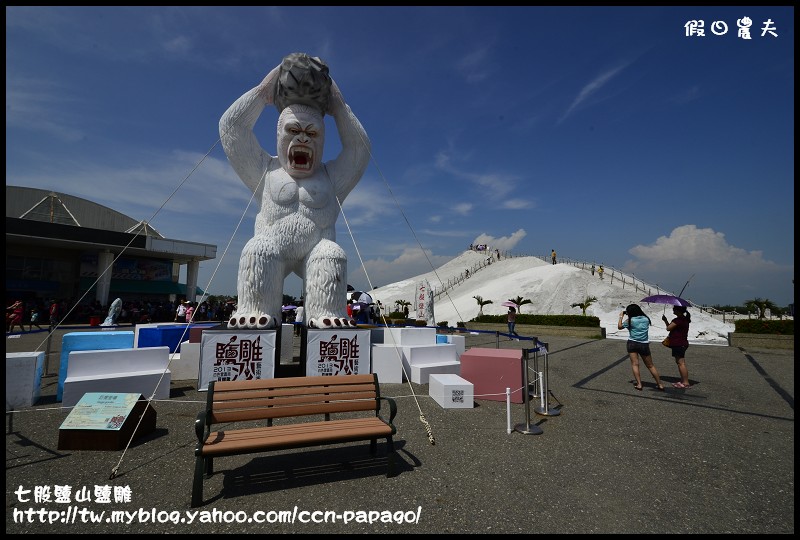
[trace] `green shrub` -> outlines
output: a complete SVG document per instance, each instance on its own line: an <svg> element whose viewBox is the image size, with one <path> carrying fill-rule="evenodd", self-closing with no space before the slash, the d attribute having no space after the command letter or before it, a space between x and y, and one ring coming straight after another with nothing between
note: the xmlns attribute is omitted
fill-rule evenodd
<svg viewBox="0 0 800 540"><path fill-rule="evenodd" d="M448 328L448 321L439 321L436 325L440 328Z"/></svg>
<svg viewBox="0 0 800 540"><path fill-rule="evenodd" d="M595 316L571 315L546 315L524 314L517 314L516 323L524 325L560 326L583 327L600 327L600 319ZM484 323L498 323L503 324L507 323L507 315L481 315L472 320L475 322Z"/></svg>
<svg viewBox="0 0 800 540"><path fill-rule="evenodd" d="M793 335L794 335L794 320L782 320L744 319L734 321L735 327L735 332L757 334Z"/></svg>

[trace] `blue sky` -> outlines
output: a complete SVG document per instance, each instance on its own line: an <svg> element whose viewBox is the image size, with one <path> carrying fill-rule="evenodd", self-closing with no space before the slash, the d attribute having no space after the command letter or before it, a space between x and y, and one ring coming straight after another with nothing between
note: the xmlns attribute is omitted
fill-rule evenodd
<svg viewBox="0 0 800 540"><path fill-rule="evenodd" d="M478 242L518 254L546 255L554 248L560 256L618 268L675 293L688 284L684 296L703 304L738 304L758 296L784 306L793 302L794 238L794 7L785 6L746 7L278 7L6 7L6 183L54 190L92 200L151 224L166 237L218 245L218 259L202 263L198 284L213 294L235 294L239 253L252 234L256 208L247 205L251 194L232 169L218 143L218 119L234 100L253 87L290 52L320 56L371 139L372 160L361 181L346 200L337 224L337 240L348 252L348 282L363 290L427 273ZM255 128L263 149L275 154L276 109L265 110ZM324 160L334 158L340 149L333 122L329 123ZM705 37L686 37L686 22L704 20ZM751 18L750 41L737 37L737 20ZM299 297L300 280L290 277L285 292ZM714 20L728 24L726 35L712 34ZM761 32L768 20L775 34Z"/></svg>

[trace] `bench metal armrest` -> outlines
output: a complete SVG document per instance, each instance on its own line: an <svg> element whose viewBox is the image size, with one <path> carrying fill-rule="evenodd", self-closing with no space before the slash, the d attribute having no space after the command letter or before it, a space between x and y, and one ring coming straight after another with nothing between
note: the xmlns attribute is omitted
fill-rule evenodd
<svg viewBox="0 0 800 540"><path fill-rule="evenodd" d="M389 404L390 414L388 424L392 424L397 412L397 406L395 400L390 397L379 396L379 403L381 399L385 401Z"/></svg>
<svg viewBox="0 0 800 540"><path fill-rule="evenodd" d="M208 415L208 411L202 411L198 413L195 423L195 430L198 440L201 444L205 442L210 434L210 426L207 422Z"/></svg>

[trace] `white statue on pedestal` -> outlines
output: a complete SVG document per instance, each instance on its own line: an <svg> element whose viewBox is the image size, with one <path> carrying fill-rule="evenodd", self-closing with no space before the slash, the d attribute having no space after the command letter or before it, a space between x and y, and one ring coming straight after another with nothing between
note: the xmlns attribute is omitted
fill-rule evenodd
<svg viewBox="0 0 800 540"><path fill-rule="evenodd" d="M112 302L112 303L109 309L107 317L101 325L102 327L115 326L117 325L117 320L121 311L122 305L122 301L119 297Z"/></svg>
<svg viewBox="0 0 800 540"><path fill-rule="evenodd" d="M335 225L341 205L363 175L370 157L370 143L362 126L345 102L338 87L328 74L328 67L318 58L299 53L286 56L281 65L272 70L259 85L236 100L221 118L219 127L222 144L230 163L244 183L255 192L261 206L255 224L255 233L242 250L238 276L238 306L228 323L228 328L272 328L280 325L284 280L292 271L304 280L305 319L309 327L324 328L356 327L355 322L346 316L347 261L345 251L335 242ZM277 125L277 158L261 148L252 129L266 105L275 104L280 113ZM321 163L325 136L324 113L330 114L335 120L342 147L340 154L332 161Z"/></svg>

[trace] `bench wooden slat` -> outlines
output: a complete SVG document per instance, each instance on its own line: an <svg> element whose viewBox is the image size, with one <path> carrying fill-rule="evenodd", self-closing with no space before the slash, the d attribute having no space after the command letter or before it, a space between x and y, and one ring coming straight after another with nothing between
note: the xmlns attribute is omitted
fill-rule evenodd
<svg viewBox="0 0 800 540"><path fill-rule="evenodd" d="M345 401L347 402L322 403L283 407L279 408L260 408L220 411L213 411L211 417L213 423L222 423L291 417L312 415L362 411L375 411L375 401Z"/></svg>
<svg viewBox="0 0 800 540"><path fill-rule="evenodd" d="M276 389L270 388L247 390L236 390L220 391L215 388L214 393L214 402L234 401L244 399L268 398L275 397L308 395L309 396L319 396L345 394L355 392L371 392L374 398L375 390L374 384L347 385L343 385L319 387L315 386L291 388L282 388Z"/></svg>
<svg viewBox="0 0 800 540"><path fill-rule="evenodd" d="M376 395L374 389L370 391L360 392L349 392L340 394L310 395L291 396L250 398L245 400L227 401L220 401L214 400L214 411L221 411L231 409L263 407L274 407L276 408L296 404L310 404L325 403L347 401L359 401L370 400L374 406L376 403Z"/></svg>
<svg viewBox="0 0 800 540"><path fill-rule="evenodd" d="M325 421L218 432L212 433L201 451L204 456L216 456L292 448L328 443L346 442L356 440L363 440L370 437L383 438L392 435L392 429L379 418L365 418Z"/></svg>
<svg viewBox="0 0 800 540"><path fill-rule="evenodd" d="M237 390L241 390L261 388L282 388L296 386L302 387L313 386L331 386L357 384L373 383L373 374L364 374L362 375L329 376L293 377L270 379L261 379L245 381L219 381L215 382L215 391Z"/></svg>

